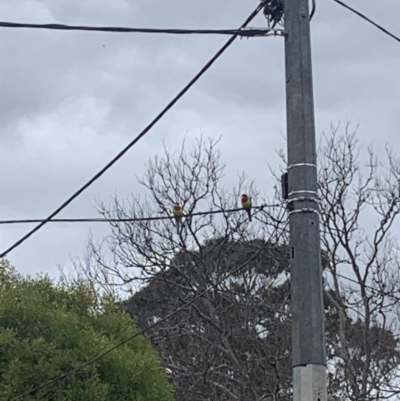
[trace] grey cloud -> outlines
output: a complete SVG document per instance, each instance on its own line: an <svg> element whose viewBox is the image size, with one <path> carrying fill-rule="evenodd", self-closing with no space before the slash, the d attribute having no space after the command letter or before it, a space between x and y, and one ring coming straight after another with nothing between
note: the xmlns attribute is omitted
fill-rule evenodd
<svg viewBox="0 0 400 401"><path fill-rule="evenodd" d="M0 64L0 160L2 196L0 206L2 217L42 217L58 205L108 161L182 88L225 41L226 37L173 36L52 32L2 29L2 58ZM134 177L142 172L148 158L162 152L161 140L178 149L185 134L189 141L202 131L204 135L223 136L221 143L223 157L229 162L226 181L234 182L236 172L244 169L252 178L257 177L262 188L268 190L271 182L265 163L278 164L273 150L285 146L285 103L283 38L261 38L237 41L197 84L145 138L89 190L64 212L64 216L86 216L95 214L93 204L96 198L107 200L116 192L122 197L143 191L136 183ZM379 134L379 141L398 145L399 115L397 109L400 86L398 78L400 47L394 41L331 1L317 3L317 12L312 24L316 116L318 131L327 130L331 121L353 119L360 122L360 134L367 143ZM55 0L25 1L3 0L0 5L3 20L152 27L235 28L242 22L256 4L237 0L205 1L164 0L113 1ZM55 274L54 263L68 261L70 255L82 255L89 227L99 239L108 231L105 226L63 226L48 226L9 256L21 271L46 270ZM375 2L354 1L354 5L389 28L396 30L400 4L392 3L389 11ZM2 248L17 239L28 227L1 227L0 234ZM260 16L251 26L263 26L265 20Z"/></svg>

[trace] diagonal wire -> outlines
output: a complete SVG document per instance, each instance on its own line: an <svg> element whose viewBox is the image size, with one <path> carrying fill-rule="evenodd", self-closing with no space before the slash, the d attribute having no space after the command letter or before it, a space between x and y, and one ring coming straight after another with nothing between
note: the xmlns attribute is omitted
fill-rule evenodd
<svg viewBox="0 0 400 401"><path fill-rule="evenodd" d="M351 11L363 19L370 23L383 32L397 41L400 42L400 37L397 36L390 32L386 29L380 25L379 25L366 16L360 12L349 6L343 2L339 0L332 0L334 1L347 9Z"/></svg>
<svg viewBox="0 0 400 401"><path fill-rule="evenodd" d="M180 307L163 318L134 334L114 345L108 349L104 348L94 356L90 358L85 362L71 370L54 378L50 379L35 387L11 399L11 401L15 401L19 400L33 392L40 390L48 386L64 380L79 371L102 358L116 349L124 345L133 339L145 333L160 324L168 320L191 305L197 300L202 297L208 292L221 284L226 280L236 274L254 260L265 249L270 245L270 241L267 241L252 257L232 271L228 273L221 279L208 287L197 295L190 301ZM126 331L132 325L130 324L120 331L119 335Z"/></svg>
<svg viewBox="0 0 400 401"><path fill-rule="evenodd" d="M167 105L134 139L97 173L86 183L71 196L43 221L3 252L0 254L0 258L4 258L8 254L23 243L46 224L56 216L96 181L121 158L143 137L158 123L163 117L186 93L204 74L238 37L239 35L235 34L228 40L195 76ZM242 25L241 28L246 27L256 16L260 12L264 5L264 1L262 1L246 20Z"/></svg>
<svg viewBox="0 0 400 401"><path fill-rule="evenodd" d="M312 0L312 7L309 19L311 21L316 11L316 0Z"/></svg>

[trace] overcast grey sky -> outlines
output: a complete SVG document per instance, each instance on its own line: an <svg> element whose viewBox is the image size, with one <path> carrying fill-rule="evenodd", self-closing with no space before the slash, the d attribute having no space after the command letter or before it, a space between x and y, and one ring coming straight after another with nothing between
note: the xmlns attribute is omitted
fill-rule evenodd
<svg viewBox="0 0 400 401"><path fill-rule="evenodd" d="M0 201L1 219L45 217L96 172L138 133L202 66L227 38L219 36L179 36L0 29L0 98ZM203 132L205 136L222 136L221 148L223 157L228 163L227 180L233 180L237 171L243 170L253 179L265 173L265 181L258 179L259 184L269 186L267 163L279 165L274 150L285 146L284 40L279 37L238 40L165 118L116 165L59 217L82 217L97 216L93 206L98 199L106 200L116 193L122 197L140 191L134 177L144 171L144 162L162 150L163 138L170 147L178 149L184 136L191 140ZM400 145L398 108L400 96L400 44L331 0L317 0L317 11L312 23L313 60L317 134L329 129L330 122L351 120L360 124L359 133L366 146L373 140L378 150L387 143L397 149ZM237 28L256 6L257 1L223 0L35 0L1 0L0 19L4 21L168 28ZM107 233L107 226L96 224L52 224L45 227L8 257L20 272L57 274L56 264L70 264L70 257L82 256L90 229L98 239ZM348 3L399 35L400 2L396 0L348 0ZM20 225L0 227L0 247L3 251L32 226ZM266 22L261 16L251 26L263 26Z"/></svg>

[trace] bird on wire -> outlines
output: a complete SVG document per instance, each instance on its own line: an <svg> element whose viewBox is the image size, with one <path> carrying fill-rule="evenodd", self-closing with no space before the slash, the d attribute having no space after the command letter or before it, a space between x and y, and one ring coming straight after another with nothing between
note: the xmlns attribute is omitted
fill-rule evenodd
<svg viewBox="0 0 400 401"><path fill-rule="evenodd" d="M250 197L246 194L242 194L241 199L241 204L244 210L246 210L246 211L248 215L250 223L252 219L252 216L251 212L252 202L251 197Z"/></svg>
<svg viewBox="0 0 400 401"><path fill-rule="evenodd" d="M181 224L182 220L183 213L183 209L179 202L175 202L173 206L173 214L175 218L175 220L177 232L179 234Z"/></svg>

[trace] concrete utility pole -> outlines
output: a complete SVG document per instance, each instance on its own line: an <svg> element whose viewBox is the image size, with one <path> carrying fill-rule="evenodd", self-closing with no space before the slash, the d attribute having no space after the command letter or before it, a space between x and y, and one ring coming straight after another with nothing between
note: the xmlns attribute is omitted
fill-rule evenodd
<svg viewBox="0 0 400 401"><path fill-rule="evenodd" d="M326 365L322 279L317 184L316 147L313 96L309 13L308 0L284 0L284 12L286 37L285 42L287 111L288 175L288 207L290 219L291 306L292 316L293 396L293 401L326 401Z"/></svg>

